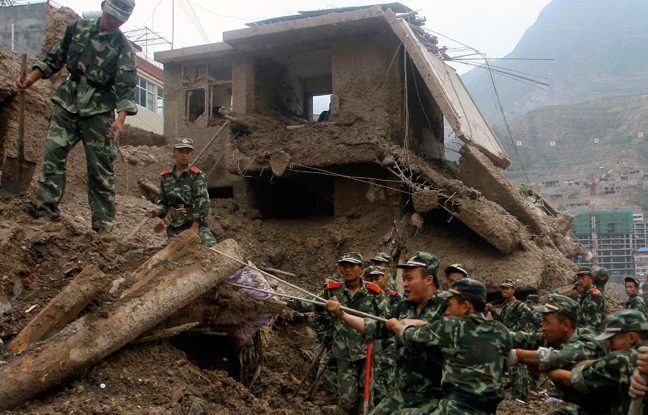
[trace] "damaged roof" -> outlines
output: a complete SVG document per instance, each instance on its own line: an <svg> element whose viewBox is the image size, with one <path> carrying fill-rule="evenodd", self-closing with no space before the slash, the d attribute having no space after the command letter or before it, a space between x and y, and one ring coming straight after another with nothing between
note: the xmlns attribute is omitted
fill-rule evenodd
<svg viewBox="0 0 648 415"><path fill-rule="evenodd" d="M298 15L292 15L272 18L255 22L246 23L247 26L251 27L287 21L319 16L334 13L341 13L374 7L377 7L385 11L389 9L396 13L408 13L414 11L400 3L389 3L385 4L358 6L339 8L334 8L311 11L298 11Z"/></svg>

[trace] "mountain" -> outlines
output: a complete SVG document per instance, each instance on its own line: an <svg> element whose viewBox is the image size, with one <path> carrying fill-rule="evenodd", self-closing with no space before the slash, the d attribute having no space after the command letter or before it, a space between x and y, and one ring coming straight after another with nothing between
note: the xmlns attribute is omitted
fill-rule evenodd
<svg viewBox="0 0 648 415"><path fill-rule="evenodd" d="M583 103L606 97L648 93L648 0L553 0L540 14L536 22L527 30L514 50L504 58L511 59L529 58L553 60L501 60L490 63L493 67L500 68L526 77L530 73L535 78L547 83L550 87L537 87L493 72L496 89L509 122L514 119L533 110L547 106ZM494 125L499 119L494 102L493 88L488 71L480 67L472 70L461 77L489 122Z"/></svg>

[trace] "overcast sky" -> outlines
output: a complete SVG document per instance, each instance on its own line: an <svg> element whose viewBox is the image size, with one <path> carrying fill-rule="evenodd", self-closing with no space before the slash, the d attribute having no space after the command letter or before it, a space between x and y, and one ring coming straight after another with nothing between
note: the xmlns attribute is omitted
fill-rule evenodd
<svg viewBox="0 0 648 415"><path fill-rule="evenodd" d="M206 0L136 0L136 9L124 29L148 27L172 41L172 9L175 9L174 47L179 48L207 43L184 11L193 9L210 43L222 41L222 32L246 27L244 23L275 17L295 14L299 11L376 4L380 2L370 1L338 0L334 1L302 0L298 1L278 0L269 1L247 0L222 1ZM468 45L493 58L501 57L511 52L527 28L535 22L540 12L552 0L413 0L401 2L428 19L425 28L439 33L439 45L453 48L458 46L452 39ZM60 5L70 7L80 14L84 11L99 10L101 1L97 0L54 0ZM455 69L461 72L471 68L461 65ZM168 47L150 47L156 50L168 49Z"/></svg>

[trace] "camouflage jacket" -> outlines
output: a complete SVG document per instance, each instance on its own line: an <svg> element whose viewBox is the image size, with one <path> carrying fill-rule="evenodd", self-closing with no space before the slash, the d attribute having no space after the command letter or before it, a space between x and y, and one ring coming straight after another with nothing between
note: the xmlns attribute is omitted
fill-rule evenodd
<svg viewBox="0 0 648 415"><path fill-rule="evenodd" d="M515 333L515 338L513 346L529 350L535 350L541 347L549 348L549 352L541 357L539 367L541 371L547 371L555 369L568 369L581 361L597 359L605 355L604 342L595 340L596 333L586 328L577 328L568 341L555 348L548 344L542 335L538 333L525 333L521 332ZM606 401L600 396L587 396L573 389L556 383L556 388L561 392L563 400L577 404L587 412L592 413L608 413L599 409L608 407Z"/></svg>
<svg viewBox="0 0 648 415"><path fill-rule="evenodd" d="M633 309L637 310L641 312L646 316L647 315L646 310L644 299L639 295L638 294L632 297L631 297L626 301L625 305L625 309Z"/></svg>
<svg viewBox="0 0 648 415"><path fill-rule="evenodd" d="M580 301L581 309L579 313L578 323L578 327L585 328L589 328L597 332L602 329L604 322L604 317L605 301L601 292L596 287L592 287L587 291L582 293Z"/></svg>
<svg viewBox="0 0 648 415"><path fill-rule="evenodd" d="M160 193L157 208L162 211L161 217L166 216L170 207L191 206L193 211L192 215L187 216L182 219L177 219L172 222L170 226L177 227L181 226L188 222L199 221L202 225L206 225L206 218L209 212L210 206L209 193L208 195L206 176L196 167L190 166L181 173L179 177L174 174L175 167L162 173L161 174Z"/></svg>
<svg viewBox="0 0 648 415"><path fill-rule="evenodd" d="M543 322L542 313L539 311L535 310L531 310L531 319L527 330L532 333L540 331L541 326L542 328Z"/></svg>
<svg viewBox="0 0 648 415"><path fill-rule="evenodd" d="M61 84L53 96L52 101L60 105L70 113L77 113L81 116L89 116L116 110L118 112L125 111L129 116L138 113L135 101L136 73L136 57L130 42L120 30L100 33L98 29L98 20L77 20L68 25L63 39L34 66L43 72L44 78L48 78L62 69L65 64L71 76ZM78 77L86 77L85 81Z"/></svg>
<svg viewBox="0 0 648 415"><path fill-rule="evenodd" d="M387 296L388 308L390 309L395 305L399 303L405 299L404 297L395 290L391 290L387 292Z"/></svg>
<svg viewBox="0 0 648 415"><path fill-rule="evenodd" d="M502 380L502 374L505 360L512 346L512 336L508 329L500 322L489 319L481 312L477 312L463 318L455 317L447 317L428 325L419 328L411 327L403 327L401 339L404 344L410 347L439 349L443 356L443 369L442 386L446 396L453 393L467 396L486 405L497 405L505 396Z"/></svg>
<svg viewBox="0 0 648 415"><path fill-rule="evenodd" d="M535 350L541 347L549 348L549 353L540 359L539 370L544 371L568 368L579 362L586 360L597 359L605 355L605 349L604 342L595 340L596 334L591 329L583 328L577 328L567 342L555 347L547 343L543 335L536 333L529 333L521 332L515 333L514 347L529 350Z"/></svg>
<svg viewBox="0 0 648 415"><path fill-rule="evenodd" d="M499 313L495 311L491 313L494 319L503 323L511 331L526 331L529 323L532 318L531 311L525 303L518 300L513 297L509 302L505 302Z"/></svg>
<svg viewBox="0 0 648 415"><path fill-rule="evenodd" d="M336 296L341 305L370 314L383 317L388 313L387 304L379 287L374 284L361 280L362 285L353 296L343 282L330 282L326 284L325 289L321 297L329 300ZM334 357L353 362L365 358L367 349L367 342L374 338L368 334L364 336L339 319L335 318L330 320L330 334L325 336L331 338L330 348ZM325 307L289 298L286 302L288 307L301 312L322 311Z"/></svg>
<svg viewBox="0 0 648 415"><path fill-rule="evenodd" d="M441 387L441 352L432 352L422 349L408 350L406 346L398 342L396 353L396 386L403 394L440 399L443 395ZM421 312L417 311L417 304L406 300L396 304L390 308L387 318L395 318L399 320L408 319L420 319L431 323L440 319L446 308L446 301L438 297L439 290L422 305ZM365 319L365 329L367 334L377 338L396 337L386 329L385 324L374 320Z"/></svg>
<svg viewBox="0 0 648 415"><path fill-rule="evenodd" d="M591 364L583 365L573 369L571 373L571 381L574 389L586 394L603 394L610 403L611 415L627 415L631 400L628 394L631 374L637 366L638 348L642 346L648 346L648 341L644 341L635 348L615 351ZM648 413L648 394L644 399L644 414Z"/></svg>

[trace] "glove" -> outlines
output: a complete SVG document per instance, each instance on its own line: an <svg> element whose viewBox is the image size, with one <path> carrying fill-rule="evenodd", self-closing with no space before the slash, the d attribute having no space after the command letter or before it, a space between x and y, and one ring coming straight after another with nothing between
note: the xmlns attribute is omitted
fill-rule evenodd
<svg viewBox="0 0 648 415"><path fill-rule="evenodd" d="M517 349L511 349L508 355L506 364L510 367L518 365L520 363L517 356Z"/></svg>

